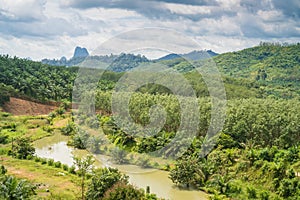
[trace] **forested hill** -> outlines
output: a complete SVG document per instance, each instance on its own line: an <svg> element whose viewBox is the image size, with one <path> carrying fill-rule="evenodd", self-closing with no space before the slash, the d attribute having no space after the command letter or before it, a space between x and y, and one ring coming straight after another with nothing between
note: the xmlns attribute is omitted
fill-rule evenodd
<svg viewBox="0 0 300 200"><path fill-rule="evenodd" d="M269 97L289 99L290 98L299 98L300 94L300 44L290 45L283 45L266 43L262 43L258 46L242 50L237 52L226 53L218 55L213 58L223 75L228 99L256 97L262 98ZM58 101L71 98L72 89L78 68L76 67L52 66L38 62L4 55L0 57L0 78L1 98L0 103L6 99L9 94L15 93L43 101L53 100ZM125 71L137 66L140 62L151 62L144 57L127 54L122 54L118 56L105 56L107 62L112 62L110 70L117 71ZM199 85L198 77L192 72L188 72L191 68L189 62L178 59L162 61L160 62L185 73L185 75L194 87L197 94L202 94L209 95L203 82ZM104 90L109 90L113 88L115 83L122 74L117 72L110 72L110 78L100 83L100 88L107 88Z"/></svg>
<svg viewBox="0 0 300 200"><path fill-rule="evenodd" d="M286 99L295 97L300 95L300 43L294 44L262 43L260 44L261 45L235 52L224 53L213 57L213 59L221 72L222 72L223 76L237 79L243 82L248 81L255 83L260 86L260 91L267 96L272 96L276 98L284 98ZM160 62L185 73L193 69L192 63L180 58ZM196 66L199 63L204 61L191 62Z"/></svg>
<svg viewBox="0 0 300 200"><path fill-rule="evenodd" d="M295 81L300 79L300 76L296 75L300 73L300 43L292 45L285 45L269 43L261 43L260 45L252 48L248 48L240 51L221 54L213 58L215 61L225 74L235 77L241 77L254 79L259 80L263 79L270 80L279 79L281 78L285 80ZM257 72L265 70L267 76L265 78Z"/></svg>
<svg viewBox="0 0 300 200"><path fill-rule="evenodd" d="M214 59L221 71L226 75L236 78L245 78L257 81L265 84L267 91L271 93L273 92L275 96L279 93L284 93L288 96L295 91L299 91L300 87L300 43L293 45L284 45L268 43L261 43L259 46L232 53L225 53L215 57Z"/></svg>
<svg viewBox="0 0 300 200"><path fill-rule="evenodd" d="M48 101L50 100L59 101L63 99L69 99L72 91L73 86L73 82L75 79L78 68L74 67L70 68L53 66L46 65L41 63L15 57L11 57L7 56L0 56L0 93L2 101L6 100L8 95L13 95L30 97L42 101Z"/></svg>

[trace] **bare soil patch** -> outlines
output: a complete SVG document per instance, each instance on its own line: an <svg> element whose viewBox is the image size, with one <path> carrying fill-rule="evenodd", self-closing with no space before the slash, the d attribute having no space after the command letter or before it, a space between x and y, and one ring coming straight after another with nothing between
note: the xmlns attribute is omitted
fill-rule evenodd
<svg viewBox="0 0 300 200"><path fill-rule="evenodd" d="M43 104L31 101L13 97L10 97L10 101L5 103L3 107L3 111L11 113L14 115L46 115L48 114L57 108L57 106L53 105L51 105Z"/></svg>

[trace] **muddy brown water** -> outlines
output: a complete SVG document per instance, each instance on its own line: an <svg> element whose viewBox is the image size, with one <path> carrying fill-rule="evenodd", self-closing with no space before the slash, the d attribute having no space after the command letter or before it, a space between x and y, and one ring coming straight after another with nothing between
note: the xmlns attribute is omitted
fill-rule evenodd
<svg viewBox="0 0 300 200"><path fill-rule="evenodd" d="M150 186L151 193L155 193L159 197L168 199L173 200L207 200L209 196L205 193L200 191L192 190L182 190L175 186L168 177L168 173L167 171L152 169L145 169L135 165L117 165L110 162L110 157L105 155L98 154L94 155L96 159L95 166L98 167L111 167L118 168L121 172L126 173L129 177L129 182L134 185L140 188L146 189L147 186ZM34 142L34 145L36 149L36 155L40 157L49 158L59 161L70 166L73 165L73 156L85 156L89 154L89 152L85 150L76 150L71 147L67 146L68 137L57 133L52 136L41 139Z"/></svg>

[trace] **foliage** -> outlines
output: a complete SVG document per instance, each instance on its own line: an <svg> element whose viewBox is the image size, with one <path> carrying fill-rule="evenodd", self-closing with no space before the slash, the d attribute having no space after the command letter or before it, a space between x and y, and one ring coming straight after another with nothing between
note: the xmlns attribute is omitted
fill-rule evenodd
<svg viewBox="0 0 300 200"><path fill-rule="evenodd" d="M183 158L176 162L175 167L170 173L170 178L174 183L178 185L182 185L187 187L194 186L203 186L204 182L206 178L205 175L202 170L198 160L194 158L189 157L187 158Z"/></svg>
<svg viewBox="0 0 300 200"><path fill-rule="evenodd" d="M35 152L35 149L31 143L31 142L30 138L22 137L24 138L17 138L13 143L12 155L20 159L26 159L29 155L33 156Z"/></svg>
<svg viewBox="0 0 300 200"><path fill-rule="evenodd" d="M126 183L127 185L128 181L128 177L127 176L120 173L117 169L109 168L100 168L98 169L94 169L90 184L89 183L87 194L87 199L91 199L92 200L96 199L100 199L104 197L105 192L115 184L120 181Z"/></svg>
<svg viewBox="0 0 300 200"><path fill-rule="evenodd" d="M86 149L87 147L87 143L90 136L89 135L85 130L81 129L76 133L76 134L72 136L72 144L75 148L82 149Z"/></svg>
<svg viewBox="0 0 300 200"><path fill-rule="evenodd" d="M81 182L81 196L82 200L86 199L85 198L85 180L86 174L92 170L93 168L93 163L95 162L93 158L93 156L89 155L87 157L83 159L76 157L74 157L74 162L75 166L77 166L81 176L82 177Z"/></svg>
<svg viewBox="0 0 300 200"><path fill-rule="evenodd" d="M126 158L127 154L128 153L124 150L116 147L117 148L113 148L111 151L111 155L113 160L116 164L123 164L128 162Z"/></svg>
<svg viewBox="0 0 300 200"><path fill-rule="evenodd" d="M61 128L61 133L64 135L68 135L66 136L73 135L78 131L76 130L78 130L75 124L74 123L69 121L66 126Z"/></svg>
<svg viewBox="0 0 300 200"><path fill-rule="evenodd" d="M0 56L0 69L1 73L0 78L0 82L12 87L13 88L18 91L18 96L27 96L43 101L55 100L56 101L64 99L70 99L72 91L72 81L75 80L77 68L55 67L42 64L40 62L36 62L24 59L20 59L16 57L11 58L7 56Z"/></svg>
<svg viewBox="0 0 300 200"><path fill-rule="evenodd" d="M35 189L37 188L27 181L22 179L20 180L14 177L15 176L5 175L5 174L7 170L1 165L1 169L0 180L0 198L2 199L15 200L20 200L31 199L32 196L35 195Z"/></svg>
<svg viewBox="0 0 300 200"><path fill-rule="evenodd" d="M131 185L123 182L116 182L111 188L105 192L103 199L104 200L137 200L146 199L145 196L144 191L140 189L138 189Z"/></svg>
<svg viewBox="0 0 300 200"><path fill-rule="evenodd" d="M87 147L90 152L98 154L96 153L100 153L100 146L104 144L105 142L105 141L102 137L98 136L99 137L94 136L90 136L87 142Z"/></svg>

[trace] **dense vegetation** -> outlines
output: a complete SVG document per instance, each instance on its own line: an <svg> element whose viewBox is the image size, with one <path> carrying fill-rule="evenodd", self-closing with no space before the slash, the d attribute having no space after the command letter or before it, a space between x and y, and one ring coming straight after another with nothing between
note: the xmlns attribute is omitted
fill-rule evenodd
<svg viewBox="0 0 300 200"><path fill-rule="evenodd" d="M7 173L7 169L2 165L1 164L0 175L0 186L1 190L0 191L0 195L1 199L16 200L26 200L31 198L35 193L34 188L35 190L35 186L23 179L20 180L13 176L5 174Z"/></svg>
<svg viewBox="0 0 300 200"><path fill-rule="evenodd" d="M65 119L70 119L69 114L63 114L59 108L47 116L30 117L28 116L13 116L7 113L0 112L1 126L0 156L1 161L0 170L0 199L38 199L42 198L47 199L115 199L115 198L128 200L135 199L153 200L158 199L155 195L135 187L128 182L128 177L116 169L112 168L95 168L93 164L94 162L92 155L85 158L74 157L74 165L70 166L61 163L52 159L41 158L34 155L35 149L31 142L34 140L60 132L64 134L68 133L68 125L61 127L57 127L57 124L63 123ZM72 184L72 188L68 188L65 192L62 185L66 183L66 179L68 184ZM29 177L30 181L18 177L23 171L28 172L22 176ZM100 148L98 142L91 141L90 143L98 145L96 148ZM56 180L53 182L43 178L42 177ZM8 166L7 170L4 166ZM44 173L41 177L40 173Z"/></svg>
<svg viewBox="0 0 300 200"><path fill-rule="evenodd" d="M197 97L199 112L198 121L194 121L193 117L190 113L185 116L196 128L195 136L191 141L187 151L178 151L186 141L182 138L163 153L163 157L170 158L171 162L166 166L151 163L148 158L138 159L142 167L151 166L170 170L170 179L177 185L185 188L192 187L212 194L212 199L297 199L300 195L300 125L299 79L300 65L300 44L293 45L262 43L259 46L235 52L218 55L213 58L222 74L228 99L225 122L212 151L204 157L201 153L211 119L211 101L207 87L201 76L194 71L194 66L202 66L205 61L190 61L194 64L180 58L170 60L156 61L175 69L184 75L195 91ZM38 129L31 135L33 140L52 134L56 131L71 137L69 144L80 149L88 149L93 153L108 153L114 157L114 161L121 164L133 161L127 153L146 153L158 150L170 143L178 133L182 112L180 105L187 108L191 103L191 99L183 95L178 98L167 88L156 84L148 84L141 87L131 96L129 104L130 115L135 123L142 126L133 126L126 122L121 129L116 123L122 113L112 113L111 102L113 89L126 70L136 67L140 62L149 62L142 57L130 56L122 53L114 62L111 69L118 72L106 71L100 81L96 80L98 90L94 93L88 91L88 85L82 88L77 88L79 93L85 93L86 100L75 97L75 101L87 101L88 105L80 105L72 117L67 115L68 123L59 128L52 127L56 119L63 116L69 105L66 101L54 112L50 113L48 117L15 118L3 112L0 117L0 143L11 151L6 152L15 159L33 159L34 150L30 145L30 139L19 136L26 135L29 129ZM73 86L78 67L56 67L22 59L0 56L0 105L9 100L9 96L16 96L44 101L60 101L65 100L71 101ZM128 178L117 170L108 168L76 171L72 168L71 172L81 176L82 192L87 188L86 196L90 199L155 199L156 197L136 188L128 183ZM166 110L166 120L161 130L148 138L149 133L142 128L150 122L149 110L157 103ZM46 160L38 160L46 165L62 167L62 165ZM105 139L89 132L103 130ZM90 108L90 97L95 95L95 108ZM117 102L121 102L129 94L125 93L117 97ZM83 84L93 79L88 76L82 78ZM113 149L108 145L106 139L119 148ZM174 79L174 85L180 87L181 82ZM77 165L82 166L82 160L78 160ZM65 166L68 172L72 166ZM159 111L154 115L161 115ZM88 178L91 172L92 178ZM103 72L98 70L99 75ZM98 114L94 114L95 109Z"/></svg>
<svg viewBox="0 0 300 200"><path fill-rule="evenodd" d="M300 68L300 43L294 45L267 43L261 43L260 46L243 50L238 52L228 53L222 54L214 58L217 65L223 73L232 77L245 78L259 82L263 85L262 88L267 95L282 98L288 98L299 97L299 86Z"/></svg>
<svg viewBox="0 0 300 200"><path fill-rule="evenodd" d="M70 99L72 90L72 83L76 77L77 68L56 67L44 65L39 62L30 61L25 59L20 59L15 57L11 58L7 56L0 56L0 83L4 84L4 86L8 87L10 86L18 92L12 95L27 96L31 98L43 101L48 101L50 100L59 101L63 99Z"/></svg>
<svg viewBox="0 0 300 200"><path fill-rule="evenodd" d="M299 53L300 45L288 45L284 46L276 44L265 44L263 43L259 46L247 49L237 52L221 54L213 58L222 73L228 98L247 98L251 97L264 98L268 96L276 98L288 98L299 97L299 69L300 57ZM45 65L38 62L30 61L25 59L11 58L7 56L0 56L0 74L1 92L4 87L16 90L18 95L22 94L43 101L51 100L58 101L71 98L72 88L78 68L74 67L66 67L62 66L58 67ZM182 71L193 87L198 96L208 96L208 92L205 84L199 75L192 71L193 66L197 67L200 61L189 62L181 59L172 59L174 60L160 61L163 65ZM118 71L124 71L134 67L143 62L147 62L146 58L129 54L122 54L119 56L111 56L100 58L106 62L111 63L111 70ZM107 72L101 79L98 86L102 90L111 90L122 75L122 73L115 73ZM159 86L152 86L148 85L146 89L150 92L166 93L166 89ZM146 88L141 88L142 93Z"/></svg>

